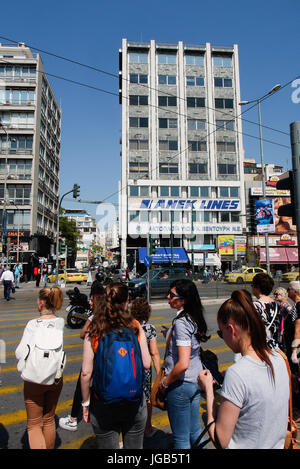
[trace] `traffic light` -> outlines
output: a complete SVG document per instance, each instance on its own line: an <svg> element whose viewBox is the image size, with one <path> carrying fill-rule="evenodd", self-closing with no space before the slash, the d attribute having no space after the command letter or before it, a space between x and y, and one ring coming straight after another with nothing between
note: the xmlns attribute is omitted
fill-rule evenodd
<svg viewBox="0 0 300 469"><path fill-rule="evenodd" d="M3 244L2 248L2 252L5 256L7 253L7 245L5 244Z"/></svg>
<svg viewBox="0 0 300 469"><path fill-rule="evenodd" d="M159 239L157 238L151 238L150 236L150 255L155 254L157 250L157 249L159 246Z"/></svg>
<svg viewBox="0 0 300 469"><path fill-rule="evenodd" d="M66 249L66 246L64 241L59 241L59 254L64 254Z"/></svg>
<svg viewBox="0 0 300 469"><path fill-rule="evenodd" d="M276 189L279 190L288 190L290 191L290 195L291 203L283 205L278 208L278 216L280 216L291 217L294 225L296 225L296 219L295 200L294 179L293 175L293 171L288 171L289 175L287 178L281 179L276 183Z"/></svg>
<svg viewBox="0 0 300 469"><path fill-rule="evenodd" d="M76 198L80 195L80 186L76 184L74 184L73 189L73 198L77 199Z"/></svg>
<svg viewBox="0 0 300 469"><path fill-rule="evenodd" d="M72 257L73 252L73 248L71 247L67 247L67 255L68 259L70 257Z"/></svg>

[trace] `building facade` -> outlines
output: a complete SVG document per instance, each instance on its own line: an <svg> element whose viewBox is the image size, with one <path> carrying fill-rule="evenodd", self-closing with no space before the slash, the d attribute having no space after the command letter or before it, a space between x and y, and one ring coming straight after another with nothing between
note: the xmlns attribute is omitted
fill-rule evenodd
<svg viewBox="0 0 300 469"><path fill-rule="evenodd" d="M190 46L181 42L172 45L168 44L130 42L123 38L119 57L120 75L120 102L122 106L122 130L121 149L122 172L119 195L119 227L122 266L126 266L128 253L146 245L148 235L158 238L161 247L176 246L191 250L194 245L213 245L218 249L218 234L242 235L245 225L245 216L242 128L240 113L240 88L238 54L238 47L215 47L210 44Z"/></svg>
<svg viewBox="0 0 300 469"><path fill-rule="evenodd" d="M59 188L61 124L61 110L56 100L44 70L40 54L34 54L22 42L17 45L0 44L0 154L1 158L0 169L0 187L2 243L10 242L7 246L11 254L15 253L25 265L38 262L38 257L50 258L54 251L55 238L57 230L57 219Z"/></svg>

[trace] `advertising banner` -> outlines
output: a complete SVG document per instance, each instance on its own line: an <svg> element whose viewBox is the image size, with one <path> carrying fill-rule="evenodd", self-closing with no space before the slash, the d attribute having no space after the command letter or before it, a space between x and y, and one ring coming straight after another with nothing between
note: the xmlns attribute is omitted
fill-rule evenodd
<svg viewBox="0 0 300 469"><path fill-rule="evenodd" d="M219 235L218 238L218 242L219 254L222 255L234 255L234 236L232 235Z"/></svg>
<svg viewBox="0 0 300 469"><path fill-rule="evenodd" d="M290 197L277 197L274 199L274 206L275 228L275 233L278 234L292 233L296 233L297 230L295 225L292 224L292 218L288 217L281 216L278 216L278 208L283 205L285 205L291 203L291 201Z"/></svg>
<svg viewBox="0 0 300 469"><path fill-rule="evenodd" d="M145 210L158 211L162 210L189 211L193 210L198 211L241 211L241 204L239 199L186 199L137 199L131 199L129 203L129 210Z"/></svg>
<svg viewBox="0 0 300 469"><path fill-rule="evenodd" d="M263 199L255 201L255 206L257 226L257 233L275 233L275 227L274 204L274 199Z"/></svg>

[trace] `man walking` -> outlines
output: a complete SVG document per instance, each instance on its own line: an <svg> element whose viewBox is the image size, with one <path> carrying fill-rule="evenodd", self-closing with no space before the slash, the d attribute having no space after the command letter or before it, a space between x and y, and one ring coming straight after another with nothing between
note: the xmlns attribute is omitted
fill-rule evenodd
<svg viewBox="0 0 300 469"><path fill-rule="evenodd" d="M14 277L13 273L8 266L5 271L3 273L0 279L0 282L3 282L4 288L4 297L8 302L10 299L10 292L14 282Z"/></svg>
<svg viewBox="0 0 300 469"><path fill-rule="evenodd" d="M22 264L18 263L19 264L16 264L14 268L15 282L15 287L18 288L20 287L20 279L22 275Z"/></svg>

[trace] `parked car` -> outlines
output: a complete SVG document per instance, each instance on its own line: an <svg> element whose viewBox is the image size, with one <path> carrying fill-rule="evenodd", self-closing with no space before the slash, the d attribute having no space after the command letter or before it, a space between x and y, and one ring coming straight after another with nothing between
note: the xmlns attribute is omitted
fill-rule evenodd
<svg viewBox="0 0 300 469"><path fill-rule="evenodd" d="M150 270L150 274L151 296L157 296L166 297L168 293L171 284L174 280L183 279L191 279L190 273L188 272L186 268L166 267L167 268L153 269ZM132 299L138 296L142 296L146 297L147 293L147 272L143 276L137 279L128 282L129 293Z"/></svg>
<svg viewBox="0 0 300 469"><path fill-rule="evenodd" d="M265 269L258 267L250 267L243 269L239 269L235 271L225 274L225 280L229 283L235 283L240 284L247 283L251 283L255 275L259 273L263 273L267 274L267 272Z"/></svg>
<svg viewBox="0 0 300 469"><path fill-rule="evenodd" d="M300 270L297 270L293 271L287 272L281 275L281 281L283 282L287 282L296 281L300 280L299 271Z"/></svg>
<svg viewBox="0 0 300 469"><path fill-rule="evenodd" d="M74 269L66 269L66 282L68 283L75 282L80 283L88 280L88 274L83 272L79 272L78 270ZM56 275L54 274L50 274L52 275L48 275L47 279L48 283L54 283L56 280ZM65 278L65 271L63 270L59 270L59 274L58 279L60 280L64 280Z"/></svg>
<svg viewBox="0 0 300 469"><path fill-rule="evenodd" d="M126 280L126 270L124 269L116 269L114 273L112 274L113 276L113 280L116 281L121 281L121 282Z"/></svg>

